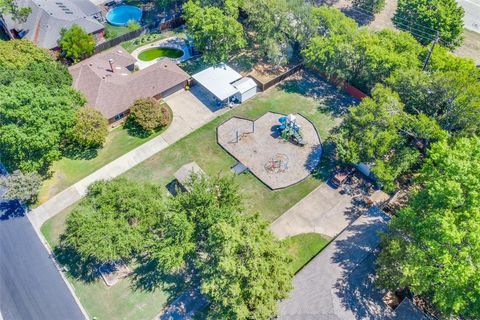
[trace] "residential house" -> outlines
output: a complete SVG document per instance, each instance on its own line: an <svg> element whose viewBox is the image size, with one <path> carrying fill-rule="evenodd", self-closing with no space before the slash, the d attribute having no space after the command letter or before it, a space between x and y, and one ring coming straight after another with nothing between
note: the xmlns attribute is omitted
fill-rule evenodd
<svg viewBox="0 0 480 320"><path fill-rule="evenodd" d="M103 18L101 9L88 0L15 0L16 4L20 7L29 7L31 11L25 21L17 21L11 16L6 14L0 21L7 33L12 38L18 38L30 40L41 48L52 49L58 48L58 41L60 37L60 32L62 28L69 28L75 24L80 26L88 33L94 35L97 41L103 38L104 34Z"/></svg>
<svg viewBox="0 0 480 320"><path fill-rule="evenodd" d="M118 46L93 56L69 68L71 74L73 78L73 87L83 93L88 101L87 106L99 111L112 123L122 119L129 113L129 109L136 99L146 97L163 98L184 88L191 77L168 58L163 59L153 65L135 72L134 65L136 61L123 47Z"/></svg>

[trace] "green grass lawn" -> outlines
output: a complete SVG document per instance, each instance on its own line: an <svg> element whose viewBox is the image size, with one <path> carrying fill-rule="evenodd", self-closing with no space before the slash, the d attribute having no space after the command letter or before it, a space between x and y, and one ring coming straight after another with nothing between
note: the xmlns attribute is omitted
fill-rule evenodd
<svg viewBox="0 0 480 320"><path fill-rule="evenodd" d="M138 55L138 59L142 60L143 61L150 61L156 59L160 57L166 57L175 59L181 57L185 53L181 50L173 48L166 48L156 47L158 48L153 48L143 51Z"/></svg>
<svg viewBox="0 0 480 320"><path fill-rule="evenodd" d="M160 312L167 302L169 295L166 291L158 289L153 292L133 289L134 285L133 281L129 278L123 279L111 287L107 287L102 279L99 278L91 282L85 282L79 279L76 279L67 273L68 280L73 286L77 296L90 317L91 318L95 317L99 320L122 319L151 319ZM72 207L65 210L61 213L48 221L42 226L41 230L49 244L53 249L59 242L59 238L65 227L65 220L72 209Z"/></svg>
<svg viewBox="0 0 480 320"><path fill-rule="evenodd" d="M328 137L332 128L341 121L336 116L338 110L345 107L351 100L343 95L334 88L317 79L307 78L286 81L281 87L272 88L211 122L126 172L123 176L136 181L158 183L166 186L173 178L173 174L181 165L195 160L208 175L222 175L231 174L230 167L237 162L217 144L215 130L220 123L234 115L256 119L269 110L286 114L300 112L314 123L323 141ZM152 293L132 289L131 282L127 279L109 289L99 281L89 283L69 277L82 303L90 315L96 316L100 319L116 319L121 316L132 319L150 319L161 310L168 298L175 296L159 289ZM330 169L323 158L319 171L299 184L282 190L272 191L266 187L250 173L234 177L245 199L244 204L247 212L260 212L265 219L272 221L304 197L324 181ZM328 240L310 235L307 240L290 240L289 250L297 257L291 268L299 268L321 249L320 244L325 245ZM46 222L42 227L42 232L52 247L56 246L65 227L65 220L72 208L69 208ZM317 98L310 97L314 92Z"/></svg>
<svg viewBox="0 0 480 320"><path fill-rule="evenodd" d="M188 162L195 161L208 175L225 174L231 174L230 167L235 164L236 160L224 151L216 142L216 128L220 123L234 115L255 119L259 117L269 110L286 114L296 112L300 112L314 123L322 139L326 139L329 135L329 131L336 123L335 119L329 114L325 112L320 112L318 102L314 100L295 93L289 93L276 88L262 94L204 126L166 149L160 152L123 174L128 178L144 182L152 182L167 185L173 178L174 172ZM265 219L272 221L305 196L321 183L320 175L311 176L304 181L291 187L273 192L251 174L238 175L235 179L246 198L245 204L247 212L260 212Z"/></svg>
<svg viewBox="0 0 480 320"><path fill-rule="evenodd" d="M115 159L146 142L165 130L158 131L147 137L139 136L130 134L128 129L124 128L122 125L110 131L104 146L91 158L73 158L63 157L61 160L54 162L51 168L52 176L44 182L41 188L38 199L38 204L40 204L92 173Z"/></svg>
<svg viewBox="0 0 480 320"><path fill-rule="evenodd" d="M104 26L105 38L108 40L118 37L122 35L131 31L127 26L115 26L108 23L105 23Z"/></svg>
<svg viewBox="0 0 480 320"><path fill-rule="evenodd" d="M292 255L293 259L291 263L291 268L294 273L296 273L314 257L331 241L327 237L317 233L306 233L290 237L282 241L286 244L288 252Z"/></svg>

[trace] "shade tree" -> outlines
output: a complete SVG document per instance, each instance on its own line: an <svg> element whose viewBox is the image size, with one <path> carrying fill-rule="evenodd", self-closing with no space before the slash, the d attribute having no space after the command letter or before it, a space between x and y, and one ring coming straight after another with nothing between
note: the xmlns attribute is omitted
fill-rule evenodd
<svg viewBox="0 0 480 320"><path fill-rule="evenodd" d="M394 74L387 82L390 87L399 94L400 99L405 105L405 111L411 114L420 115L422 114L436 120L443 129L455 135L463 135L471 133L479 134L480 130L480 83L473 77L466 73L456 71L427 73L419 70L412 69L410 70L403 70Z"/></svg>
<svg viewBox="0 0 480 320"><path fill-rule="evenodd" d="M182 219L168 214L163 198L160 186L149 184L143 184L119 178L111 181L102 181L96 182L90 186L86 196L74 210L68 218L62 244L74 248L83 259L93 258L98 262L109 262L121 259L129 260L140 253L149 252L152 258L168 263L170 268L179 259L168 261L166 251L170 250L169 258L175 256L180 250L182 243L188 243L188 231L185 231L181 223L172 222L171 219ZM177 235L186 235L180 239ZM163 228L167 232L160 232ZM158 241L161 245L153 242ZM173 250L177 250L175 254Z"/></svg>
<svg viewBox="0 0 480 320"><path fill-rule="evenodd" d="M82 148L94 148L102 146L104 143L108 134L108 122L100 112L94 109L85 107L77 109L73 126L69 132L69 136L72 143Z"/></svg>
<svg viewBox="0 0 480 320"><path fill-rule="evenodd" d="M225 12L220 8L212 6L202 6L198 3L191 0L184 5L184 12L183 16L185 19L189 35L193 38L196 48L203 53L203 58L205 62L215 64L228 61L232 54L245 47L246 43L243 27L237 20L235 16Z"/></svg>
<svg viewBox="0 0 480 320"><path fill-rule="evenodd" d="M432 144L417 181L418 186L412 194L408 203L391 221L389 231L382 236L382 250L377 261L378 284L392 290L407 287L414 293L427 299L446 317L456 317L476 319L480 316L480 240L478 236L480 229L480 179L480 137L463 137L449 143L445 140Z"/></svg>
<svg viewBox="0 0 480 320"><path fill-rule="evenodd" d="M129 121L131 121L144 130L148 132L152 132L157 129L164 127L170 123L172 115L170 111L166 105L161 103L157 100L153 98L141 98L136 100L130 109Z"/></svg>
<svg viewBox="0 0 480 320"><path fill-rule="evenodd" d="M420 43L427 44L433 41L437 31L442 44L451 49L453 49L461 45L463 41L463 22L464 10L460 4L454 0L399 0L395 14L392 20L397 27L402 30L410 30Z"/></svg>
<svg viewBox="0 0 480 320"><path fill-rule="evenodd" d="M34 203L36 201L39 190L42 183L42 177L38 174L34 172L28 172L24 173L19 170L16 170L9 175L4 175L0 176L0 186L6 190L5 194L3 196L4 199L14 200L18 200L26 204Z"/></svg>
<svg viewBox="0 0 480 320"><path fill-rule="evenodd" d="M60 37L58 43L63 55L68 58L74 60L72 61L77 62L93 54L95 46L95 41L94 37L86 32L81 26L74 24L69 29L63 28L60 32Z"/></svg>
<svg viewBox="0 0 480 320"><path fill-rule="evenodd" d="M422 114L413 115L406 112L398 94L386 87L379 85L372 91L372 98L366 98L357 106L351 107L348 113L334 138L337 146L337 154L341 162L353 165L362 162L371 165L373 172L386 191L392 191L396 189L398 178L405 174L410 173L422 160L427 148L434 142L445 139L448 134L442 130L436 121Z"/></svg>
<svg viewBox="0 0 480 320"><path fill-rule="evenodd" d="M404 32L399 33L389 30L383 30L379 32L373 32L367 29L358 29L352 32L332 33L333 27L330 27L330 31L327 36L315 36L303 52L306 64L313 69L341 80L347 81L363 91L368 93L377 83L382 83L395 71L405 69L420 68L419 56L423 53L423 48L412 36Z"/></svg>
<svg viewBox="0 0 480 320"><path fill-rule="evenodd" d="M62 143L66 136L68 129L73 126L75 117L75 110L84 104L85 100L79 93L67 86L51 87L40 85L22 80L18 80L8 85L0 85L0 147L1 151L0 160L10 170L19 169L26 172L39 171L45 172L51 163L61 157Z"/></svg>

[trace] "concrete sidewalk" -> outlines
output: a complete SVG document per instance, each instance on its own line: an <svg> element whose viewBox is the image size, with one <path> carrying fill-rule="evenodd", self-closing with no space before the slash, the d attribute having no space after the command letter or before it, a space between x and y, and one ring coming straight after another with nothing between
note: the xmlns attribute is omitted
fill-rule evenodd
<svg viewBox="0 0 480 320"><path fill-rule="evenodd" d="M184 137L195 130L214 119L221 114L228 111L230 109L223 109L213 112L199 104L192 103L188 105L178 104L171 105L173 113L173 119L172 123L166 131L158 136L125 154L113 161L51 198L41 205L28 213L28 217L33 226L36 230L40 230L41 225L46 221L81 199L85 195L89 185L98 180L111 179L118 176ZM189 93L185 91L180 91L164 99L168 104L170 99L175 100L184 95Z"/></svg>

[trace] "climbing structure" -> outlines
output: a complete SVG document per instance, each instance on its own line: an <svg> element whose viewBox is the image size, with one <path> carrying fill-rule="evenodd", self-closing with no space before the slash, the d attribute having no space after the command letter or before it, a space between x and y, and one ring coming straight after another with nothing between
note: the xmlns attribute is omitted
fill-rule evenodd
<svg viewBox="0 0 480 320"><path fill-rule="evenodd" d="M303 146L304 144L300 126L296 122L296 118L292 113L287 116L283 116L278 119L280 123L279 130L280 136L287 141L290 141L298 145Z"/></svg>

